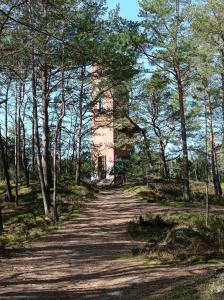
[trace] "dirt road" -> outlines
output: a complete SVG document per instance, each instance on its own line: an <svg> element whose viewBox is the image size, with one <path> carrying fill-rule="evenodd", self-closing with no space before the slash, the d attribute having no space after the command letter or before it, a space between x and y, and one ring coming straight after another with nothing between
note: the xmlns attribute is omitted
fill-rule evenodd
<svg viewBox="0 0 224 300"><path fill-rule="evenodd" d="M84 213L79 217L71 221L62 228L53 232L37 241L28 244L25 250L18 252L13 258L0 260L0 299L101 299L155 299L157 295L162 295L173 288L195 278L197 276L215 267L211 265L202 265L175 267L156 265L147 265L142 261L131 256L131 249L133 245L126 233L127 223L141 214L148 212L155 214L168 212L169 208L148 204L136 198L126 195L119 189L101 191L99 198L89 203Z"/></svg>

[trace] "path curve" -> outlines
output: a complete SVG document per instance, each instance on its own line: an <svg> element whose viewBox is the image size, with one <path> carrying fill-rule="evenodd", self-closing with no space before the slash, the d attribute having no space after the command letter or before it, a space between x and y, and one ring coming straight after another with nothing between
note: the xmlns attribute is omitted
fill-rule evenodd
<svg viewBox="0 0 224 300"><path fill-rule="evenodd" d="M71 221L63 227L38 240L28 244L27 248L10 259L3 259L0 263L0 299L76 299L94 299L126 299L130 300L145 299L155 299L156 295L160 295L170 290L174 287L182 284L213 268L213 265L203 265L175 267L156 265L147 265L133 257L130 254L133 243L126 234L126 227L128 222L147 212L155 214L168 212L169 208L148 204L137 198L129 196L120 189L114 189L101 192L97 199L89 203L84 213L79 217Z"/></svg>

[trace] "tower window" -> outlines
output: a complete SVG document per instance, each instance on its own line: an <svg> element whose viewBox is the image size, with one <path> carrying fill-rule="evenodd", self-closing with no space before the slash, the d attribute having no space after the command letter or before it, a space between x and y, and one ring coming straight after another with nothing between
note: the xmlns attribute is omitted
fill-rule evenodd
<svg viewBox="0 0 224 300"><path fill-rule="evenodd" d="M104 96L102 95L99 100L99 112L102 113L105 111L105 107L104 104L105 106L104 100Z"/></svg>

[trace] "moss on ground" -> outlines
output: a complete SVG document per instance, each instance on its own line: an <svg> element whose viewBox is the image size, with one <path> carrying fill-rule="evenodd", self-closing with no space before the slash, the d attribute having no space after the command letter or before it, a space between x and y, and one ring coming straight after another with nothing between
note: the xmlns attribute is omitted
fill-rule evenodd
<svg viewBox="0 0 224 300"><path fill-rule="evenodd" d="M5 200L5 194L4 185L0 183L0 201L2 209L4 227L4 231L2 235L0 235L0 253L4 254L9 249L15 248L23 246L24 242L32 240L39 237L48 232L58 227L71 218L79 216L80 212L84 209L87 201L95 198L96 193L98 192L96 188L88 184L83 184L80 186L75 186L72 181L73 180L65 179L59 183L58 190L58 209L60 218L57 224L54 223L50 215L46 216L44 215L42 199L41 200L40 187L36 182L31 182L30 186L20 185L19 188L19 207L15 207L15 204L9 203Z"/></svg>
<svg viewBox="0 0 224 300"><path fill-rule="evenodd" d="M224 216L211 216L210 219L209 227L205 226L204 216L196 213L194 214L176 214L175 216L157 217L149 217L144 218L140 216L139 220L130 222L127 229L130 236L135 240L141 240L144 242L142 247L133 247L132 251L133 255L141 255L151 263L172 264L179 264L206 263L212 260L223 260L224 256Z"/></svg>
<svg viewBox="0 0 224 300"><path fill-rule="evenodd" d="M223 275L224 269L220 267L217 271L211 272L208 274L197 277L195 280L176 287L169 292L161 296L156 297L153 299L160 300L195 300L199 299L204 300L212 300L210 299L223 300L224 296ZM148 299L143 299L146 300Z"/></svg>
<svg viewBox="0 0 224 300"><path fill-rule="evenodd" d="M156 203L160 205L164 205L176 208L175 214L172 213L168 216L157 216L156 219L153 215L145 216L140 216L138 220L130 222L127 229L130 236L135 240L142 240L144 245L133 249L133 254L137 255L141 255L150 262L177 264L182 263L191 263L206 262L214 259L219 260L224 258L224 216L220 215L214 215L210 214L208 227L205 223L204 203L202 200L204 196L202 187L204 183L199 183L191 182L192 196L192 201L185 202L181 199L182 191L181 182L176 180L168 180L154 179L148 186L132 185L125 188L125 192L140 197L150 203ZM211 202L216 203L213 197L212 185L209 189ZM201 208L201 213L194 211L194 207Z"/></svg>
<svg viewBox="0 0 224 300"><path fill-rule="evenodd" d="M155 203L172 207L202 207L202 205L205 205L205 183L201 182L197 182L191 181L190 185L191 187L191 201L184 201L182 198L182 183L180 180L168 179L152 179L147 186L137 184L133 184L126 187L125 191L132 195L138 196L140 197L149 203ZM209 188L209 198L210 204L218 205L223 206L224 202L223 197L218 199L215 197L212 183L210 183Z"/></svg>

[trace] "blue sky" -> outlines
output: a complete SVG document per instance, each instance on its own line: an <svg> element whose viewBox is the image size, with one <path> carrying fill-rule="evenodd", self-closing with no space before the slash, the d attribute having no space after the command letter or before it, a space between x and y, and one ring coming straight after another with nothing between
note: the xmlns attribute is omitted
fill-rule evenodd
<svg viewBox="0 0 224 300"><path fill-rule="evenodd" d="M107 4L109 8L110 9L111 9L115 8L117 4L120 4L120 14L121 16L131 20L137 20L138 16L139 7L138 4L138 0L107 0Z"/></svg>

